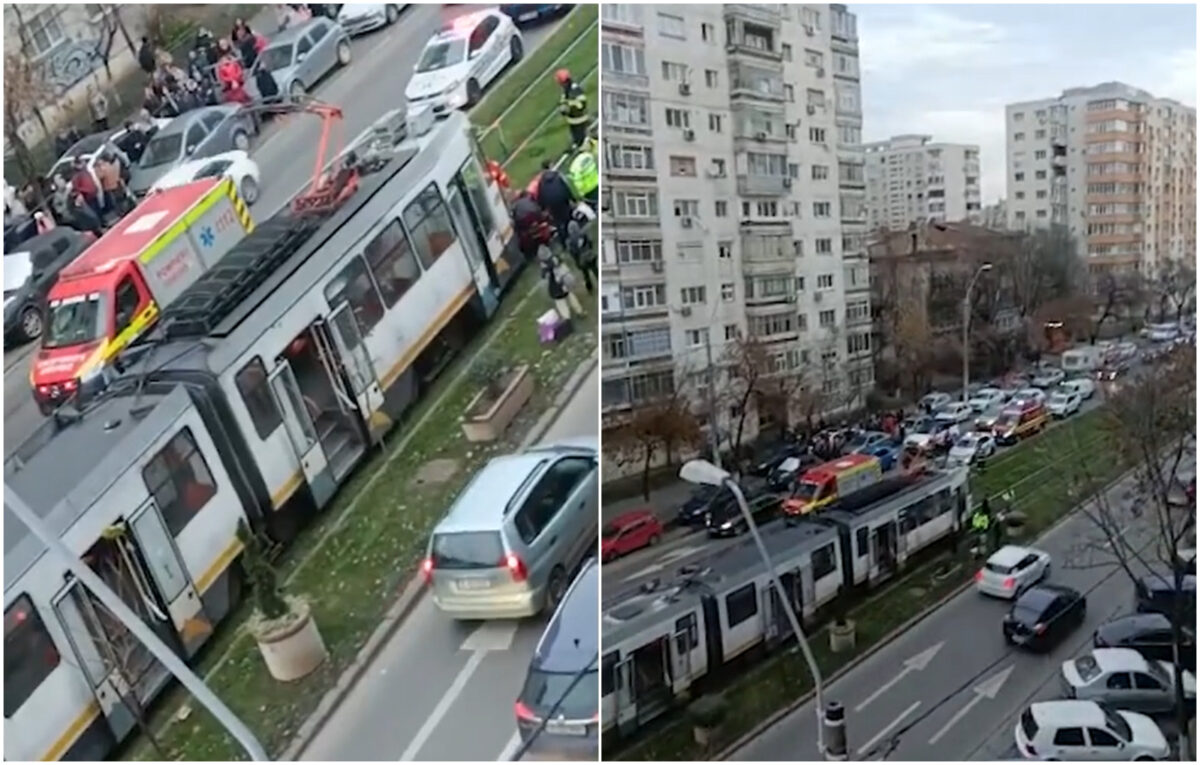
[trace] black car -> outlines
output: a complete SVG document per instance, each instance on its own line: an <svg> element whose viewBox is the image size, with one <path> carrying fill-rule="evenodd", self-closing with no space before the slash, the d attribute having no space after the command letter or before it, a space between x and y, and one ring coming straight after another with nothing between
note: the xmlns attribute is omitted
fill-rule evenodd
<svg viewBox="0 0 1200 765"><path fill-rule="evenodd" d="M600 566L592 559L584 565L549 622L536 648L521 691L514 705L518 731L526 748L521 759L570 761L599 759L599 695L598 637Z"/></svg>
<svg viewBox="0 0 1200 765"><path fill-rule="evenodd" d="M14 216L5 216L4 229L4 252L13 251L23 243L37 235L37 223L31 215Z"/></svg>
<svg viewBox="0 0 1200 765"><path fill-rule="evenodd" d="M1160 613L1170 618L1174 618L1174 600L1172 596L1175 592L1174 575L1170 573L1145 575L1135 583L1135 608L1140 613ZM1195 623L1196 586L1196 576L1189 574L1182 578L1183 624L1190 625Z"/></svg>
<svg viewBox="0 0 1200 765"><path fill-rule="evenodd" d="M730 501L715 501L705 515L705 525L709 535L713 537L736 536L748 530L748 527L740 507L732 493L727 492ZM780 498L776 495L768 493L759 493L754 495L746 494L747 504L756 523L761 523L775 515L780 506Z"/></svg>
<svg viewBox="0 0 1200 765"><path fill-rule="evenodd" d="M796 480L804 471L820 462L819 458L807 453L802 453L785 458L771 470L767 477L767 485L770 490L783 493L790 492Z"/></svg>
<svg viewBox="0 0 1200 765"><path fill-rule="evenodd" d="M1158 613L1136 613L1114 619L1099 626L1093 636L1093 646L1099 648L1114 647L1131 648L1137 651L1148 660L1174 662L1174 649L1171 623L1165 615ZM1186 669L1195 672L1196 655L1195 636L1190 629L1184 628L1181 649L1181 662Z"/></svg>
<svg viewBox="0 0 1200 765"><path fill-rule="evenodd" d="M749 473L757 477L766 478L784 461L790 457L800 456L805 453L805 447L799 444L789 443L774 443L756 450L757 454L751 457Z"/></svg>
<svg viewBox="0 0 1200 765"><path fill-rule="evenodd" d="M736 501L730 491L723 487L704 485L696 487L677 513L677 520L681 525L690 526L704 524L705 516L711 505L719 499L723 501Z"/></svg>
<svg viewBox="0 0 1200 765"><path fill-rule="evenodd" d="M1052 647L1083 623L1086 615L1086 597L1076 590L1061 585L1041 584L1028 589L1017 598L1003 622L1003 631L1006 641L1033 650L1039 650Z"/></svg>
<svg viewBox="0 0 1200 765"><path fill-rule="evenodd" d="M41 337L45 297L55 282L60 271L68 265L94 241L93 235L60 226L44 234L38 235L22 243L17 251L6 251L4 258L4 333L7 343L28 342Z"/></svg>
<svg viewBox="0 0 1200 765"><path fill-rule="evenodd" d="M563 13L573 6L566 4L503 4L498 7L502 12L510 17L518 27L538 23L547 18L554 17Z"/></svg>

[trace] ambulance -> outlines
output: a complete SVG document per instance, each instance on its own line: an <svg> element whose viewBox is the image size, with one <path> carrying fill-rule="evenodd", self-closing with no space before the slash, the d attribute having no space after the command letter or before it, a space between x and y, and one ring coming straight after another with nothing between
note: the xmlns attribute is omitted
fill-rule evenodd
<svg viewBox="0 0 1200 765"><path fill-rule="evenodd" d="M148 332L164 309L254 229L254 223L232 180L222 178L202 180L152 194L60 272L46 299L46 317L39 350L31 366L30 379L34 398L44 416L70 400L80 401L103 387L103 371L121 351Z"/></svg>
<svg viewBox="0 0 1200 765"><path fill-rule="evenodd" d="M782 502L785 515L797 516L806 514L834 502L837 498L867 487L881 480L883 473L880 461L875 456L853 453L815 467L803 473L792 496Z"/></svg>

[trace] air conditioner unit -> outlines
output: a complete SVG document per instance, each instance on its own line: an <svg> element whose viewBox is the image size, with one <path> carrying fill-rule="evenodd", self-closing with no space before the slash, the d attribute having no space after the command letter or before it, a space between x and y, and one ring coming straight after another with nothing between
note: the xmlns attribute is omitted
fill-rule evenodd
<svg viewBox="0 0 1200 765"><path fill-rule="evenodd" d="M690 317L692 313L692 310L690 306L684 306L679 309L680 315L684 317Z"/></svg>
<svg viewBox="0 0 1200 765"><path fill-rule="evenodd" d="M683 131L683 136L684 140L690 142L695 140L695 131L689 128Z"/></svg>
<svg viewBox="0 0 1200 765"><path fill-rule="evenodd" d="M684 216L680 218L680 223L683 228L693 228L693 218L689 216Z"/></svg>
<svg viewBox="0 0 1200 765"><path fill-rule="evenodd" d="M755 140L762 142L766 140L767 136L765 132L760 131L755 134Z"/></svg>
<svg viewBox="0 0 1200 765"><path fill-rule="evenodd" d="M686 96L690 95L691 91L690 84L686 82L683 82L679 84L678 90L681 96Z"/></svg>
<svg viewBox="0 0 1200 765"><path fill-rule="evenodd" d="M808 104L806 108L807 114L811 115L815 115L817 110L816 106L812 104Z"/></svg>
<svg viewBox="0 0 1200 765"><path fill-rule="evenodd" d="M793 184L793 179L790 177L783 177L782 183L784 188L791 188Z"/></svg>
<svg viewBox="0 0 1200 765"><path fill-rule="evenodd" d="M664 265L662 260L652 260L651 263L651 270L655 273L662 273L664 269Z"/></svg>
<svg viewBox="0 0 1200 765"><path fill-rule="evenodd" d="M825 75L825 70L822 68L818 68L816 71L816 76L819 78L823 78Z"/></svg>

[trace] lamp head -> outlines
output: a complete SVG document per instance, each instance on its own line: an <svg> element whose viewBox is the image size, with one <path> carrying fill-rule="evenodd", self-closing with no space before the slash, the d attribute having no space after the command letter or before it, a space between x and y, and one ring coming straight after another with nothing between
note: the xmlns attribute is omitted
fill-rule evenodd
<svg viewBox="0 0 1200 765"><path fill-rule="evenodd" d="M689 461L682 466L679 472L679 477L687 483L719 486L731 476L727 471L717 467L707 460L695 459Z"/></svg>

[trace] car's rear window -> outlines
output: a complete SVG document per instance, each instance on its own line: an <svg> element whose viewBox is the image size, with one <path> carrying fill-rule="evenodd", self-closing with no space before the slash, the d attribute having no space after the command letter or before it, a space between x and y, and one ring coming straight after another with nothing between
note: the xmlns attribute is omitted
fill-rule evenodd
<svg viewBox="0 0 1200 765"><path fill-rule="evenodd" d="M553 711L553 718L562 717L567 720L592 720L598 713L598 672L594 666L576 682L576 673L554 673L531 669L521 693L521 701L537 716L543 719Z"/></svg>
<svg viewBox="0 0 1200 765"><path fill-rule="evenodd" d="M501 535L497 532L459 532L435 534L432 546L432 560L435 568L446 569L468 569L491 568L502 565L505 553Z"/></svg>
<svg viewBox="0 0 1200 765"><path fill-rule="evenodd" d="M997 574L1006 575L1010 574L1014 569L1014 567L990 562L985 564L985 568L989 571Z"/></svg>
<svg viewBox="0 0 1200 765"><path fill-rule="evenodd" d="M1020 723L1024 734L1027 740L1033 741L1038 731L1038 726L1035 720L1031 709L1026 709L1022 714L1020 718Z"/></svg>
<svg viewBox="0 0 1200 765"><path fill-rule="evenodd" d="M1088 683L1102 672L1093 656L1089 655L1077 658L1074 662L1075 667L1081 679Z"/></svg>

